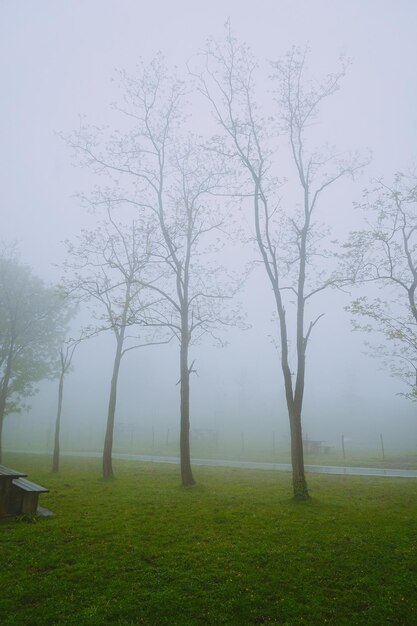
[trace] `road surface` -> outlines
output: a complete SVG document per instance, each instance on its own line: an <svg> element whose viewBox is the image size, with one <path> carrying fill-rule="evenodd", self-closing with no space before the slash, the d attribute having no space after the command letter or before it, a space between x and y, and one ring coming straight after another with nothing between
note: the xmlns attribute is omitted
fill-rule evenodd
<svg viewBox="0 0 417 626"><path fill-rule="evenodd" d="M366 476L394 477L403 478L417 478L417 470L381 468L334 466L305 465L305 471L312 473L343 475ZM291 471L291 464L285 464L276 463L222 460L200 459L192 459L192 465L197 466L207 466L237 468L276 471ZM119 459L163 463L179 464L179 457L133 454L113 453L113 459ZM96 452L62 452L62 456L101 457L103 454Z"/></svg>

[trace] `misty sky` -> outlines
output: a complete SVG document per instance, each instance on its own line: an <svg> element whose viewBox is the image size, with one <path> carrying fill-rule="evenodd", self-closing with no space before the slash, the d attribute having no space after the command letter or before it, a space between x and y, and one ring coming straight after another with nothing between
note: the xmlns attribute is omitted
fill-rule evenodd
<svg viewBox="0 0 417 626"><path fill-rule="evenodd" d="M341 53L352 60L340 91L326 104L315 133L344 150L373 151L372 162L355 183L343 183L328 196L326 212L332 213L336 234L344 234L359 223L352 205L371 178L383 176L390 180L396 170L405 170L417 164L417 37L417 3L413 0L354 0L346 1L304 0L213 1L67 0L0 0L0 63L3 87L0 101L2 220L2 240L18 240L21 257L45 280L58 280L64 253L63 240L94 224L97 217L87 214L74 195L93 186L90 173L74 166L70 151L57 133L68 133L77 128L80 113L94 124L112 124L114 117L110 104L120 97L114 79L116 68L132 72L140 57L147 63L159 50L165 54L170 64L185 72L185 64L201 49L209 36L222 37L224 22L229 16L237 39L249 44L262 65L263 76L268 76L267 61L279 59L293 44L311 47L310 66L315 77L336 69ZM350 332L350 320L343 308L349 301L348 294L330 294L321 300L326 319L317 327L308 356L304 424L311 437L334 442L342 432L356 440L375 438L383 431L389 437L411 443L417 440L416 406L396 395L403 388L384 371L378 362L364 355L364 337ZM273 300L262 271L248 285L243 297L252 329L244 333L236 328L228 335L229 347L220 350L205 342L193 349L199 375L193 380L191 418L192 426L271 432L275 430L287 436L288 427L279 362L271 341ZM163 346L129 355L122 366L119 396L118 421L176 427L178 423L178 358L175 346ZM75 370L68 379L63 417L64 428L83 428L87 422L104 428L113 343L109 336L82 346L75 361ZM56 399L54 384L44 383L28 417L43 424L53 423ZM205 119L203 113L195 111L196 124ZM260 86L268 93L266 81Z"/></svg>

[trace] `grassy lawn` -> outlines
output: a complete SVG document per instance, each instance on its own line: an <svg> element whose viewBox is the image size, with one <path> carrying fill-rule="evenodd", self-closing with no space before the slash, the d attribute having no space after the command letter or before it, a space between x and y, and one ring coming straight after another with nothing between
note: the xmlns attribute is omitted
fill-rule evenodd
<svg viewBox="0 0 417 626"><path fill-rule="evenodd" d="M309 475L309 484L313 499L307 504L296 504L290 500L290 474L198 467L194 471L198 484L189 490L179 487L178 466L115 461L116 479L105 483L100 478L100 460L65 458L59 476L50 474L50 459L41 456L5 455L4 464L27 472L32 480L50 488L50 493L41 496L40 503L57 513L55 518L30 523L10 521L0 523L0 622L1 626L171 625L220 625L291 624L322 625L417 625L417 480L365 478Z"/></svg>

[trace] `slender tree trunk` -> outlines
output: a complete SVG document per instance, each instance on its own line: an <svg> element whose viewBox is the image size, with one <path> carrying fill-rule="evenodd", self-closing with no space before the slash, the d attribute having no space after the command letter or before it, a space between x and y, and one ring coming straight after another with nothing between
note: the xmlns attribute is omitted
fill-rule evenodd
<svg viewBox="0 0 417 626"><path fill-rule="evenodd" d="M304 293L306 276L307 242L307 236L310 222L309 193L308 185L303 172L302 163L299 168L300 180L304 190L304 208L305 220L300 235L300 260L297 290L297 322L296 327L297 341L297 372L294 392L292 400L288 406L291 436L291 452L293 483L293 494L295 500L308 500L309 496L304 467L304 460L301 418L305 384L305 356L307 339L304 335L304 325L305 303Z"/></svg>
<svg viewBox="0 0 417 626"><path fill-rule="evenodd" d="M283 306L279 289L275 288L275 297L276 301L280 327L281 353L281 365L284 381L286 400L290 426L291 448L292 477L293 481L293 495L295 500L308 500L309 496L304 467L304 461L301 417L305 377L305 346L299 342L297 375L297 379L294 392L289 363L288 350L288 341L285 311ZM302 331L302 317L298 316L298 329Z"/></svg>
<svg viewBox="0 0 417 626"><path fill-rule="evenodd" d="M190 392L189 379L190 375L188 363L188 329L187 334L183 333L181 340L180 359L180 394L181 398L180 407L180 455L181 475L182 485L187 486L194 485L195 481L192 473L190 457L190 445L189 432L190 428L189 415L189 402Z"/></svg>
<svg viewBox="0 0 417 626"><path fill-rule="evenodd" d="M12 370L12 365L13 343L10 347L4 376L2 382L0 390L0 464L2 461L2 434L4 419L6 411L6 407L7 395L11 374Z"/></svg>
<svg viewBox="0 0 417 626"><path fill-rule="evenodd" d="M4 389L1 390L0 399L0 465L2 462L2 448L3 450L2 442L3 422L4 424L5 411L6 401Z"/></svg>
<svg viewBox="0 0 417 626"><path fill-rule="evenodd" d="M302 399L298 398L298 405L292 389L291 376L286 356L282 360L282 368L284 376L286 395L286 399L290 426L291 448L292 477L293 483L293 495L295 500L306 500L310 498L305 476L302 429L301 415L302 405ZM284 356L288 351L284 350ZM303 385L304 383L304 373L303 375Z"/></svg>
<svg viewBox="0 0 417 626"><path fill-rule="evenodd" d="M117 389L118 377L120 368L120 364L122 356L122 351L124 336L124 329L123 327L117 340L117 347L114 361L113 372L111 382L109 401L108 408L107 424L104 444L102 464L103 478L108 479L114 476L112 465L112 452L113 442L114 424L116 405Z"/></svg>
<svg viewBox="0 0 417 626"><path fill-rule="evenodd" d="M59 383L58 396L58 403L56 420L55 427L54 446L52 468L52 472L56 473L59 471L60 453L60 426L62 406L63 399L64 377L64 372L61 372Z"/></svg>
<svg viewBox="0 0 417 626"><path fill-rule="evenodd" d="M263 259L265 269L274 292L279 321L281 352L281 362L290 427L291 445L291 456L293 476L293 495L296 500L305 500L309 498L307 484L305 479L301 417L304 387L305 369L305 343L303 334L304 328L304 311L305 251L307 228L306 224L302 235L301 258L298 283L297 314L297 377L294 391L289 362L288 347L288 338L285 309L280 290L279 275L275 254L267 235L265 243L261 230L259 201L266 202L260 188L259 180L256 173L252 172L255 188L254 201L256 237L260 252ZM268 250L271 256L268 258Z"/></svg>
<svg viewBox="0 0 417 626"><path fill-rule="evenodd" d="M2 462L2 433L3 427L4 415L1 415L0 413L0 465Z"/></svg>
<svg viewBox="0 0 417 626"><path fill-rule="evenodd" d="M292 477L293 481L293 491L294 499L299 500L308 500L310 496L309 495L305 475L302 430L301 417L301 413L293 410L290 416L291 446Z"/></svg>
<svg viewBox="0 0 417 626"><path fill-rule="evenodd" d="M298 289L297 318L297 372L293 403L289 414L290 418L291 440L292 465L293 475L293 492L295 500L305 500L309 499L309 495L305 476L301 417L303 402L305 383L305 357L306 341L304 337L304 310L305 306L304 297L305 267L305 238L303 233L302 240L302 249L300 267L300 273Z"/></svg>

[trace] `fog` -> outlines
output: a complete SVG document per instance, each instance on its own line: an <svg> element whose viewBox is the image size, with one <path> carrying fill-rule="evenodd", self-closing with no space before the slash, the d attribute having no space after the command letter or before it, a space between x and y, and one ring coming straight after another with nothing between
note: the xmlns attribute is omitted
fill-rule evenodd
<svg viewBox="0 0 417 626"><path fill-rule="evenodd" d="M311 131L319 143L330 142L342 150L372 151L372 161L355 180L341 182L326 196L321 217L333 224L334 236L343 239L351 229L361 227L363 218L352 207L372 178L383 176L391 179L396 170L406 170L416 164L417 88L415 79L417 6L412 0L399 2L374 0L345 2L288 0L249 2L226 1L198 2L75 0L66 3L43 0L33 3L4 0L0 5L0 62L3 81L0 108L1 140L2 240L18 242L22 260L47 282L59 282L65 251L62 240L74 238L81 228L92 227L101 216L88 213L75 195L90 192L96 182L90 171L80 168L61 136L78 128L80 114L93 124L118 124L110 104L121 96L114 80L116 68L132 72L140 57L148 63L159 50L182 72L210 36L222 37L224 20L230 17L235 37L249 45L262 66L261 92L268 94L268 60L278 60L292 45L309 46L311 74L319 77L336 68L341 53L352 61L340 90L324 104L319 121ZM303 426L307 436L338 446L342 433L357 446L377 447L380 433L384 434L386 449L415 449L417 442L416 405L397 394L405 390L378 361L366 355L365 336L351 330L349 314L343 309L350 301L349 293L328 292L314 306L326 315L315 328L308 351ZM190 350L197 372L191 383L191 428L209 428L226 437L270 446L273 434L285 444L289 439L288 419L278 353L271 338L276 331L271 290L262 267L255 268L240 296L249 329L229 328L222 335L228 346L219 349L206 337ZM130 352L122 362L116 418L116 448L145 440L159 446L168 438L176 439L179 427L178 345L173 343ZM111 335L92 339L79 347L66 382L62 420L63 449L98 447L104 436L114 341ZM44 381L26 413L5 418L4 448L52 448L57 396L57 381ZM213 123L203 104L193 111L193 123L204 136ZM254 255L251 247L229 251L231 262L242 267ZM279 176L291 176L291 164L283 163ZM289 182L285 193L297 195Z"/></svg>

